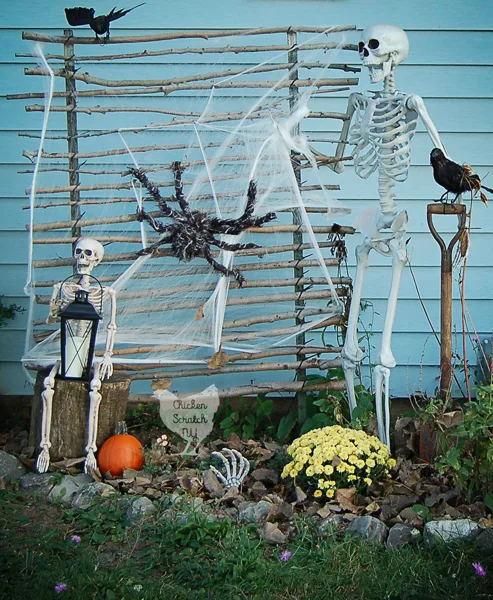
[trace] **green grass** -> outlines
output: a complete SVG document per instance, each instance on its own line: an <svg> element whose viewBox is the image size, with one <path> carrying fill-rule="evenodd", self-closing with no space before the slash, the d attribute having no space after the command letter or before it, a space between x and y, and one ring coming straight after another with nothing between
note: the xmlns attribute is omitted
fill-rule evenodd
<svg viewBox="0 0 493 600"><path fill-rule="evenodd" d="M206 522L200 515L193 515L182 525L167 520L147 521L128 528L123 520L123 513L115 503L106 503L86 511L56 507L11 489L0 491L0 598L6 600L43 599L166 600L238 599L285 600L289 599L324 600L385 600L470 599L493 598L493 557L480 556L472 547L431 549L424 545L392 551L334 533L325 538L318 537L309 519L297 519L297 538L286 547L293 555L286 563L278 559L283 548L271 546L260 540L255 526L239 526L230 521ZM488 575L482 578L475 575L472 562L481 562ZM60 582L67 583L67 589L58 595L54 588ZM70 538L75 534L81 537L81 543L74 543Z"/></svg>

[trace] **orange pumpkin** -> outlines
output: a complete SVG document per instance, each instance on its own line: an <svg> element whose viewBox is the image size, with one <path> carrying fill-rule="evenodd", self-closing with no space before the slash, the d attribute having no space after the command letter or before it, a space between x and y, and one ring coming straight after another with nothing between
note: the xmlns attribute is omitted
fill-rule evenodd
<svg viewBox="0 0 493 600"><path fill-rule="evenodd" d="M121 432L107 439L100 448L98 455L98 464L101 474L108 472L113 476L120 476L125 468L129 468L137 470L141 469L144 463L144 458L142 444L136 437L126 433L126 427L121 427Z"/></svg>

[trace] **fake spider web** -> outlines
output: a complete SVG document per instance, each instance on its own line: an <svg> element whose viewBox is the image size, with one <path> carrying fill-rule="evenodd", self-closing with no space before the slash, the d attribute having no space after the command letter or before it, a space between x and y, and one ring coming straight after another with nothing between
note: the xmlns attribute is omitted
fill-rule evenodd
<svg viewBox="0 0 493 600"><path fill-rule="evenodd" d="M299 335L316 327L343 310L316 233L307 211L311 208L327 211L315 214L318 223L328 225L346 210L325 188L314 155L302 128L314 90L339 52L338 48L322 53L324 65L311 86L296 94L285 85L294 79L294 70L286 69L269 90L256 90L254 83L264 78L253 67L216 83L207 99L190 92L186 103L177 97L171 101L176 110L159 125L147 124L124 128L105 136L105 147L119 150L96 169L105 183L98 188L107 201L91 203L92 189L81 193L82 235L100 240L105 246L105 260L93 273L101 282L117 291L117 327L114 362L137 364L205 363L220 349L227 352L257 352L271 347L294 346ZM166 200L175 193L171 164L178 160L183 168L183 191L191 208L222 219L237 219L244 212L250 181L256 182L255 217L275 211L277 219L255 231L246 231L237 236L217 235L227 243L258 244L259 248L234 253L211 246L215 259L226 267L238 269L247 280L241 289L233 278L221 276L200 256L187 263L179 262L164 243L156 254L137 257L136 253L159 237L147 224L133 219L138 205L150 213L158 209L143 188L128 174L128 167L142 168ZM52 363L60 351L57 330L26 352L25 363ZM302 278L293 271L293 232L285 229L295 228L302 237L303 258L312 264ZM303 192L291 158L294 152L309 170L309 192ZM28 288L33 298L41 285L46 295L49 279L40 280L34 267ZM284 52L261 64L265 66L291 62ZM99 329L96 350L104 349L107 320ZM33 203L34 221L44 200L39 193ZM252 89L228 86L238 80L252 84ZM300 285L307 289L301 308L298 301ZM321 52L314 57L303 57L306 63L321 59ZM69 262L70 248L66 245L64 255ZM330 36L343 44L342 35ZM70 273L66 271L56 280L61 281ZM311 44L327 37L310 38ZM170 207L179 208L171 199ZM41 314L38 306L32 313Z"/></svg>

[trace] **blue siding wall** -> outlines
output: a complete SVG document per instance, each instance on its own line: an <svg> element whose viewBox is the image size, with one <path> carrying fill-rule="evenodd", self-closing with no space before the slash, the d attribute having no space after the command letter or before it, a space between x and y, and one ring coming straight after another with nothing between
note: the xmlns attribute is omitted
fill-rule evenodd
<svg viewBox="0 0 493 600"><path fill-rule="evenodd" d="M491 0L477 0L465 10L463 0L417 0L413 2L352 0L190 0L182 3L148 0L147 4L113 25L114 35L135 35L174 29L200 29L286 25L320 25L355 24L361 29L370 23L390 22L405 28L410 40L410 56L396 72L396 83L399 90L421 95L450 155L460 163L467 162L483 176L492 173L485 182L493 188L493 75L491 53L493 46L493 5ZM28 306L23 291L27 265L26 202L25 189L30 185L29 176L16 173L29 167L28 161L22 157L22 149L35 147L35 140L18 137L19 130L37 134L41 126L42 113L25 113L23 101L6 101L7 94L39 90L39 81L22 73L30 59L14 57L17 52L30 52L29 44L21 39L22 30L59 34L66 25L63 8L68 4L59 0L43 3L33 0L10 4L1 23L0 66L0 174L2 185L0 192L0 291L6 301ZM441 195L441 189L434 183L429 165L430 140L421 123L414 140L411 171L408 181L395 187L399 206L409 211L410 259L421 294L435 328L439 327L439 250L428 231L426 223L426 205ZM398 364L392 376L392 394L400 397L421 389L430 392L437 386L439 350L419 302L410 270L405 269L395 324L394 351ZM472 245L468 261L466 292L469 310L477 330L483 338L489 336L493 327L490 307L493 294L493 207L487 208L478 202L474 204ZM22 354L26 314L22 314L0 332L0 393L23 394L32 390L18 362ZM378 345L390 279L389 261L373 255L363 296L374 305L372 345ZM377 183L375 177L365 181L357 178L350 166L333 181L341 185L339 196L356 213L373 205L377 196ZM330 103L328 110L345 112L347 94L337 98L314 100L314 110L318 102ZM105 77L116 79L124 76L125 65L115 65L103 72ZM461 330L458 286L454 286L454 318L457 330ZM456 223L448 217L441 226L452 234ZM369 89L368 77L362 72L359 90ZM111 9L114 4L97 2L97 12ZM350 32L347 41L358 42L359 32ZM333 124L328 138L339 135ZM124 117L110 115L113 125ZM80 30L79 35L91 36L93 32ZM354 258L350 252L350 266L354 270ZM95 114L94 124L105 117ZM370 313L366 311L362 317L368 322ZM91 50L96 54L99 47L92 45ZM233 385L221 380L220 385Z"/></svg>

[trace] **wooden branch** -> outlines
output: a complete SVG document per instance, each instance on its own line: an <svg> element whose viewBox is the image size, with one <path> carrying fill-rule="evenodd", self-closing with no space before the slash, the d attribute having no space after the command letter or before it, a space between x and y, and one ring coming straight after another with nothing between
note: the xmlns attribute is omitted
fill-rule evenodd
<svg viewBox="0 0 493 600"><path fill-rule="evenodd" d="M256 249L244 250L236 252L236 256L262 256L279 253L289 252L297 249L301 250L312 249L312 244L295 245L289 244L280 246L264 247ZM74 259L50 259L34 261L35 268L48 268L70 266L74 264ZM103 262L115 262L123 260L131 260L132 255L135 259L135 254L124 254L122 255L105 255ZM65 238L61 239L55 238L49 238L47 243L73 243L78 240L75 238ZM58 280L36 282L36 287L52 287ZM334 247L334 242L318 242L320 248ZM111 278L103 276L100 279L101 282L106 281L114 281L119 275ZM112 239L107 239L103 236L98 236L98 241L104 242L116 241ZM160 251L160 256L172 256L171 251ZM137 273L134 277L143 277L144 274Z"/></svg>
<svg viewBox="0 0 493 600"><path fill-rule="evenodd" d="M231 387L217 390L219 398L230 398L264 394L287 392L297 393L302 391L307 392L313 391L332 390L343 391L347 388L344 380L332 380L321 383L310 384L305 381L285 382L273 382ZM129 399L129 403L159 404L159 400L152 396L148 396L134 395L130 394ZM166 377L160 372L149 374L148 377L141 379L162 379ZM179 398L185 398L191 395L193 391L187 391L186 393L180 394L174 394Z"/></svg>
<svg viewBox="0 0 493 600"><path fill-rule="evenodd" d="M193 54L220 54L231 53L236 54L266 52L275 52L291 50L291 47L285 44L257 46L252 45L244 46L200 47L170 48L170 49L152 51L144 50L140 52L128 53L109 55L85 55L74 58L78 63L90 62L123 60L174 55ZM331 42L326 43L312 44L304 44L298 48L298 52L304 51L325 50L339 48L343 50L348 50L357 51L359 47L355 44L339 44ZM360 72L362 68L340 64L332 63L324 67L330 69L337 69L350 72ZM47 60L64 60L63 55L47 54L45 56ZM36 55L29 53L15 53L15 57L26 58L36 58Z"/></svg>
<svg viewBox="0 0 493 600"><path fill-rule="evenodd" d="M278 33L286 33L289 31L294 31L302 33L325 33L329 35L333 33L353 30L357 29L355 25L350 25L346 26L337 26L329 28L317 27L292 26L249 29L202 30L192 31L180 31L169 33L141 36L111 37L107 42L108 44L135 43L183 39L206 39L235 36L239 35L243 36L262 35ZM80 37L56 36L24 31L21 39L49 43L59 43L64 44L69 40L71 44L94 45L101 43L93 37Z"/></svg>
<svg viewBox="0 0 493 600"><path fill-rule="evenodd" d="M63 69L53 69L53 74L57 77L74 79L90 85L97 85L107 88L140 87L157 88L166 94L168 89L180 89L180 85L201 81L216 80L207 85L214 87L222 87L226 82L220 80L243 74L262 73L267 73L282 70L288 70L296 68L316 69L326 67L323 63L318 62L314 63L278 63L267 65L263 64L220 71L203 73L170 79L150 80L112 80L95 77L86 72L82 73L78 72L72 74ZM358 78L343 79L325 79L327 86L340 86L357 85ZM45 68L24 68L25 75L45 76L49 75ZM242 82L249 85L256 82Z"/></svg>
<svg viewBox="0 0 493 600"><path fill-rule="evenodd" d="M198 368L182 368L178 370L161 370L158 378L175 379L186 377L197 377L204 376L225 375L237 373L280 371L304 369L312 369L325 370L340 367L342 363L341 359L326 360L314 359L308 359L310 360L273 363L261 363L241 365L226 366L220 369ZM149 379L149 374L138 373L132 376L133 380ZM156 379L156 373L151 376Z"/></svg>

